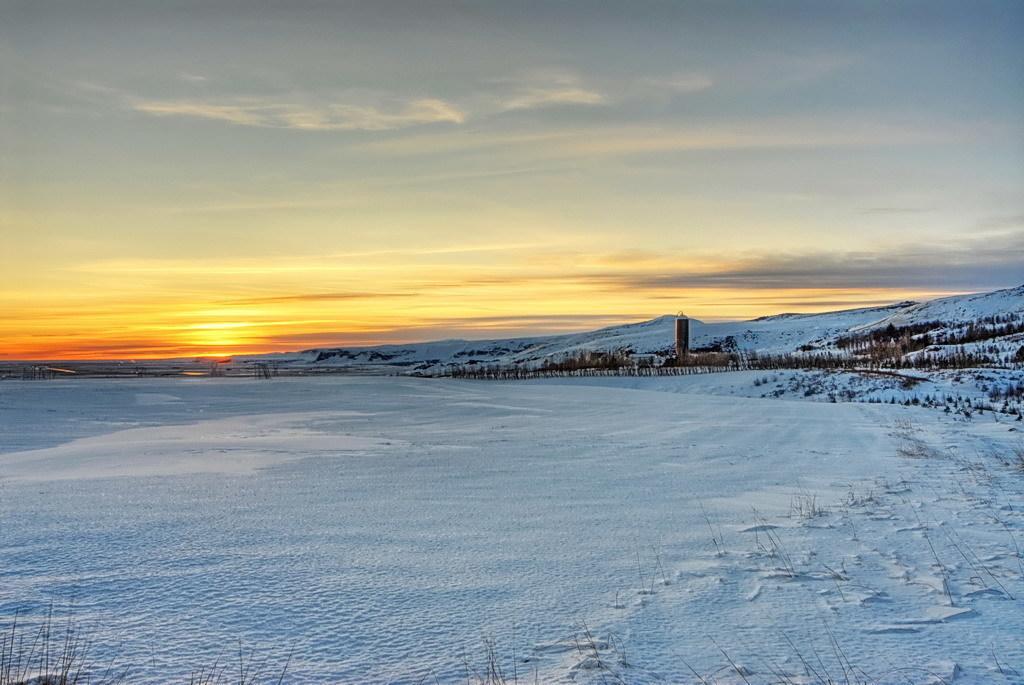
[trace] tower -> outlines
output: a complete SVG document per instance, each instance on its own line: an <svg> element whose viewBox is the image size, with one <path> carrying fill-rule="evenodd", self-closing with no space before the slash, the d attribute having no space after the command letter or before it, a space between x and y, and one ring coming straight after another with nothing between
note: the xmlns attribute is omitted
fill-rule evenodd
<svg viewBox="0 0 1024 685"><path fill-rule="evenodd" d="M681 360L683 357L688 355L690 350L689 337L689 318L680 313L675 322L675 348L677 360Z"/></svg>

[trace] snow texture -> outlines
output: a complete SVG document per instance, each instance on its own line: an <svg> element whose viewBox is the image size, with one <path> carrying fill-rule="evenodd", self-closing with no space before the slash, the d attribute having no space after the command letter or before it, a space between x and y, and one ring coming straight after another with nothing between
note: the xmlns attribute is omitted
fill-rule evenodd
<svg viewBox="0 0 1024 685"><path fill-rule="evenodd" d="M21 610L23 622L39 621L51 603L89 633L92 658L133 665L133 683L185 681L191 672L237 652L238 643L274 665L291 653L290 682L363 683L463 682L487 671L487 640L506 678L547 683L776 683L781 682L1020 683L1024 677L1024 523L1020 425L990 414L970 420L930 409L883 404L814 402L800 394L760 397L768 388L752 373L677 378L577 379L511 383L368 377L10 381L0 385L0 628ZM870 315L851 313L844 327Z"/></svg>

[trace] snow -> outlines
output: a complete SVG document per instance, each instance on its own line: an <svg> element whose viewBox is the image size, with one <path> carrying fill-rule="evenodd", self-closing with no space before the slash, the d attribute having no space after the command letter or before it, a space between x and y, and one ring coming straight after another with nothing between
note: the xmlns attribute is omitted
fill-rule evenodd
<svg viewBox="0 0 1024 685"><path fill-rule="evenodd" d="M940 371L858 371L790 369L724 372L683 376L643 377L619 376L539 379L528 382L544 384L559 384L567 382L582 385L653 390L688 395L710 395L834 402L934 403L934 409L944 409L948 398L952 408L986 406L993 407L995 420L1015 422L1018 414L1001 415L1004 401L989 399L989 389L1002 389L1024 382L1024 373L1016 370L978 368ZM1011 399L1005 402L1006 409L1016 412L1024 410L1020 400Z"/></svg>
<svg viewBox="0 0 1024 685"><path fill-rule="evenodd" d="M513 383L370 377L12 381L0 385L0 626L18 610L37 621L52 603L59 613L71 613L91 638L90 656L132 665L133 683L177 681L244 646L272 665L292 656L287 678L294 682L387 683L466 682L467 666L485 674L489 642L506 677L548 683L697 683L729 683L808 682L809 665L841 683L867 673L875 683L1016 683L1024 672L1024 560L1024 478L1013 463L1023 435L1012 422L960 418L924 408L769 397L752 372L676 378L567 379Z"/></svg>
<svg viewBox="0 0 1024 685"><path fill-rule="evenodd" d="M130 476L166 476L191 473L244 473L278 464L291 459L324 455L337 457L352 452L383 448L384 443L379 439L334 434L315 429L320 424L363 414L359 412L340 412L256 414L212 420L178 426L161 426L129 429L99 436L82 438L54 447L10 453L3 457L3 474L8 479L40 478L67 479Z"/></svg>
<svg viewBox="0 0 1024 685"><path fill-rule="evenodd" d="M955 322L968 322L982 318L1024 311L1024 285L1014 288L976 294L941 298L903 308L875 324L880 327L892 324L897 326L934 321Z"/></svg>

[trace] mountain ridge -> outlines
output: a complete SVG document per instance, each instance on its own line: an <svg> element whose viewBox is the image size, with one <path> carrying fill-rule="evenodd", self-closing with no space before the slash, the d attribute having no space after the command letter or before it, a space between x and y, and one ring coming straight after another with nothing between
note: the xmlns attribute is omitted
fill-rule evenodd
<svg viewBox="0 0 1024 685"><path fill-rule="evenodd" d="M713 349L764 354L787 354L816 351L836 351L841 338L860 335L891 326L898 329L924 326L940 337L973 325L1000 318L1024 322L1024 285L1004 289L944 297L922 302L905 301L884 305L807 314L786 313L745 320L707 323L691 318L691 346L696 349ZM298 365L327 368L346 367L435 374L457 366L492 365L529 367L582 353L625 351L632 355L665 359L673 352L675 315L663 315L652 319L575 333L480 340L453 339L377 346L311 348L300 352L238 357L238 361L271 361L288 366ZM1016 338L1011 335L1008 344L1015 344Z"/></svg>

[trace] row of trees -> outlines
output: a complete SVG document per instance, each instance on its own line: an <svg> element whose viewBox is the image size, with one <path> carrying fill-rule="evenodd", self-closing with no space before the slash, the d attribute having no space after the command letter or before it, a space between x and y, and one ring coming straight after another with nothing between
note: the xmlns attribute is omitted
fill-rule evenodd
<svg viewBox="0 0 1024 685"><path fill-rule="evenodd" d="M585 351L546 360L538 365L467 364L451 367L443 375L464 378L526 378L565 375L587 375L582 372L596 372L591 375L686 375L686 369L695 369L694 373L706 373L712 371L806 369L833 370L858 369L892 370L929 370L973 368L1000 365L999 355L960 348L912 355L892 354L862 355L834 352L767 354L752 352L695 352L678 359L673 356L634 356L630 349L610 351ZM1024 346L1015 355L1016 362L1024 363ZM878 343L876 348L891 344L883 341Z"/></svg>
<svg viewBox="0 0 1024 685"><path fill-rule="evenodd" d="M897 327L891 324L886 327L862 333L838 337L836 347L854 355L876 360L896 359L933 346L956 347L1024 333L1024 322L1018 314L1005 314L983 318L954 329L939 321L926 322Z"/></svg>
<svg viewBox="0 0 1024 685"><path fill-rule="evenodd" d="M608 377L619 376L642 377L683 376L700 374L719 373L736 369L718 366L658 366L648 365L625 366L614 368L581 368L561 370L480 364L455 367L449 370L445 375L454 378L489 380L521 380L543 378L574 377Z"/></svg>

